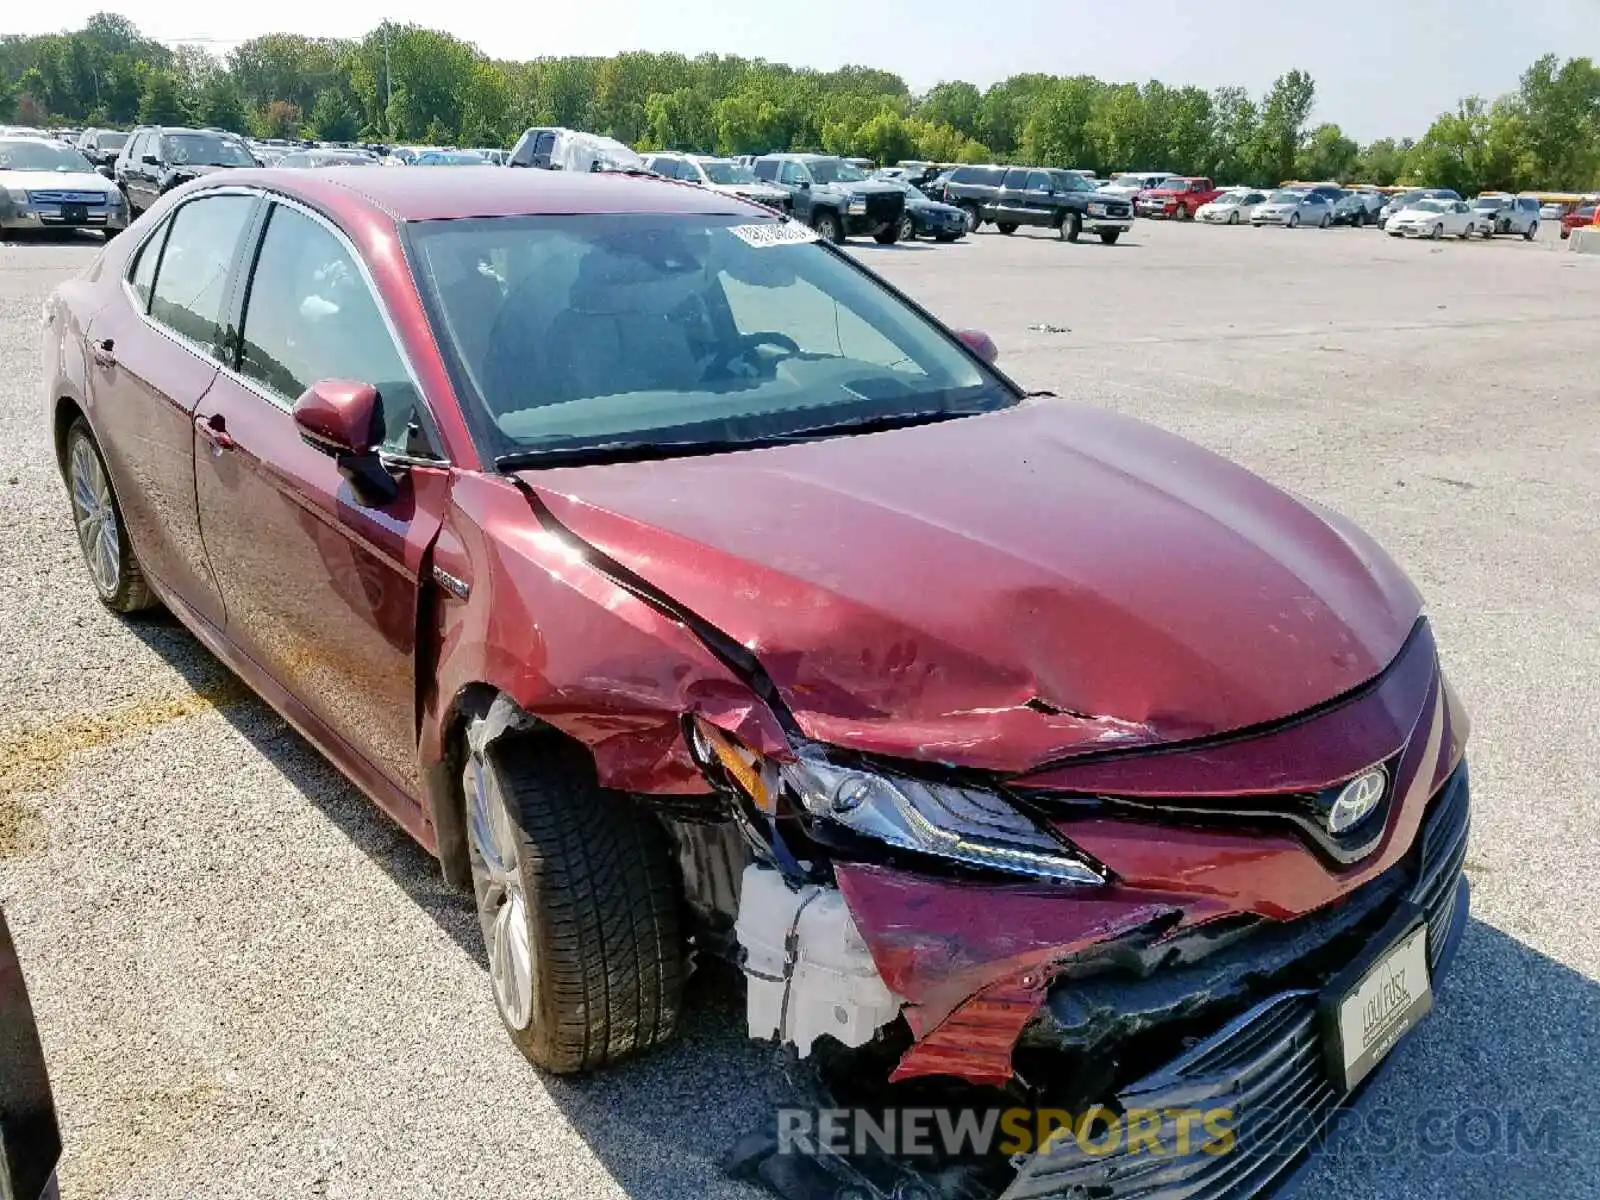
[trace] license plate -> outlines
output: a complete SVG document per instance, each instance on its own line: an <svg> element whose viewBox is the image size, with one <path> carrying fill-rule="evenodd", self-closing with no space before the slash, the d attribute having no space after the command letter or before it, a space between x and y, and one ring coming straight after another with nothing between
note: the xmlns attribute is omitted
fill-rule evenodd
<svg viewBox="0 0 1600 1200"><path fill-rule="evenodd" d="M60 206L60 213L62 221L68 224L85 224L88 218L86 206L79 204L68 204Z"/></svg>
<svg viewBox="0 0 1600 1200"><path fill-rule="evenodd" d="M1396 1043L1431 1010L1433 1000L1427 962L1428 928L1425 922L1416 921L1373 962L1360 962L1329 986L1322 1003L1328 1066L1336 1084L1347 1090L1356 1087L1382 1060Z"/></svg>

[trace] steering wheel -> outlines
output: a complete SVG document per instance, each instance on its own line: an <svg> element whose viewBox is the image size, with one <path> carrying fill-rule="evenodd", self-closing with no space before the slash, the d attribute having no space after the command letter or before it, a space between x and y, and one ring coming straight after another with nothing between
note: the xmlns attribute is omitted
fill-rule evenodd
<svg viewBox="0 0 1600 1200"><path fill-rule="evenodd" d="M758 331L743 335L724 348L716 352L708 366L707 370L719 372L727 371L733 363L758 347L764 345L773 346L786 352L786 357L794 357L802 353L798 344L790 337L777 331Z"/></svg>

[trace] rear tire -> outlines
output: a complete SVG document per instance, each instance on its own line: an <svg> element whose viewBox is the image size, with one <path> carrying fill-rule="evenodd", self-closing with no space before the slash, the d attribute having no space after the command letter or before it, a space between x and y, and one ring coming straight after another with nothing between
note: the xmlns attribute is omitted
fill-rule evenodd
<svg viewBox="0 0 1600 1200"><path fill-rule="evenodd" d="M907 215L902 217L899 227L899 241L910 242L916 240L917 234L914 220L911 216Z"/></svg>
<svg viewBox="0 0 1600 1200"><path fill-rule="evenodd" d="M1286 225L1287 228L1292 229L1297 228L1300 223L1298 213L1292 213Z"/></svg>
<svg viewBox="0 0 1600 1200"><path fill-rule="evenodd" d="M1523 234L1525 241L1531 241L1536 238L1538 231L1538 223L1534 222Z"/></svg>
<svg viewBox="0 0 1600 1200"><path fill-rule="evenodd" d="M901 237L901 225L897 223L885 229L881 230L873 235L875 242L881 245L892 245L898 243Z"/></svg>
<svg viewBox="0 0 1600 1200"><path fill-rule="evenodd" d="M1060 237L1067 242L1075 243L1079 240L1082 230L1082 217L1077 211L1069 211L1064 218L1062 223L1058 228Z"/></svg>
<svg viewBox="0 0 1600 1200"><path fill-rule="evenodd" d="M1331 223L1331 218L1329 214L1324 213L1319 222L1319 229L1328 229Z"/></svg>
<svg viewBox="0 0 1600 1200"><path fill-rule="evenodd" d="M114 612L127 615L149 608L156 603L133 552L105 463L87 423L80 416L70 425L65 442L65 472L74 523L84 561L100 602Z"/></svg>
<svg viewBox="0 0 1600 1200"><path fill-rule="evenodd" d="M600 1068L666 1041L677 1029L684 972L678 898L665 831L627 796L600 788L581 751L547 744L509 739L469 754L463 780L471 867L497 1007L514 1043L534 1065L558 1075Z"/></svg>
<svg viewBox="0 0 1600 1200"><path fill-rule="evenodd" d="M1120 229L1109 229L1099 231L1099 237L1103 244L1110 245L1114 245L1119 238L1122 232Z"/></svg>
<svg viewBox="0 0 1600 1200"><path fill-rule="evenodd" d="M970 232L976 233L983 223L980 206L971 203L962 206L968 214L968 227Z"/></svg>
<svg viewBox="0 0 1600 1200"><path fill-rule="evenodd" d="M812 218L812 227L823 239L836 245L844 244L846 238L843 223L837 214L825 209L816 211Z"/></svg>
<svg viewBox="0 0 1600 1200"><path fill-rule="evenodd" d="M1236 208L1229 215L1228 225L1238 225L1240 222L1240 215Z"/></svg>
<svg viewBox="0 0 1600 1200"><path fill-rule="evenodd" d="M1014 234L1018 227L1017 223L1005 222L998 222L996 227L1001 234L1008 236Z"/></svg>

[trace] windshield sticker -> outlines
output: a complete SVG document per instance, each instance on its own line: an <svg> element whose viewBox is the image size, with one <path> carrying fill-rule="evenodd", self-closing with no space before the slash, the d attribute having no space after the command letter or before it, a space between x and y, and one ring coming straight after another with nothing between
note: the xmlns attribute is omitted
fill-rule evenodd
<svg viewBox="0 0 1600 1200"><path fill-rule="evenodd" d="M817 241L819 237L816 231L796 221L785 221L729 226L728 231L754 248L760 248Z"/></svg>

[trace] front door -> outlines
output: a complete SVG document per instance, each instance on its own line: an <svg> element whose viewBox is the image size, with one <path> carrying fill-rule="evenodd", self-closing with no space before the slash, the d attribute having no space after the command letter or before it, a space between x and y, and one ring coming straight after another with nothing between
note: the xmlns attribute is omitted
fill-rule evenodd
<svg viewBox="0 0 1600 1200"><path fill-rule="evenodd" d="M176 209L135 253L121 298L96 315L89 328L88 400L133 547L146 573L214 626L222 623L221 598L201 541L194 496L193 425L195 409L218 375L220 329L230 273L255 210L256 199L244 193L196 197Z"/></svg>
<svg viewBox="0 0 1600 1200"><path fill-rule="evenodd" d="M328 223L296 207L276 202L267 219L244 303L236 369L223 372L198 409L196 425L196 487L201 531L227 607L227 635L338 740L326 749L352 753L412 799L421 796L416 755L416 676L419 571L439 526L449 480L416 385L352 248ZM415 464L399 470L398 497L380 508L359 501L329 456L302 441L290 412L297 397L324 378L372 383L382 395L382 442Z"/></svg>

